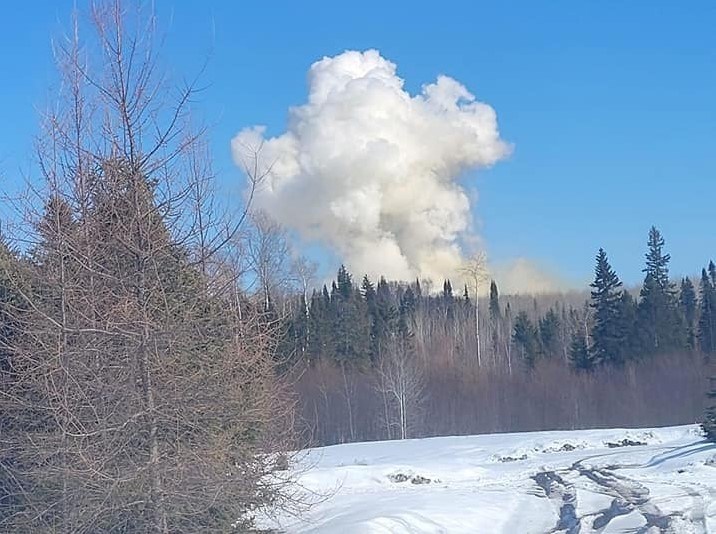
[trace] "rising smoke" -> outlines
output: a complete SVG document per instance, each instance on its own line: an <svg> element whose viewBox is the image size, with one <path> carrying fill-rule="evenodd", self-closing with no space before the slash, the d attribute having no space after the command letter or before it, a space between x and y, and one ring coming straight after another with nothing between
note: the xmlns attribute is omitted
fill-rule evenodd
<svg viewBox="0 0 716 534"><path fill-rule="evenodd" d="M435 82L423 86L420 94L410 95L396 72L396 65L382 57L376 49L363 52L350 51L315 62L308 71L308 102L290 110L286 133L266 139L264 126L243 129L231 142L234 159L242 167L254 169L253 157L258 152L258 174L267 174L255 197L256 206L306 239L320 241L336 252L353 272L404 280L420 277L441 280L456 273L464 259L460 244L477 239L471 232L471 208L468 195L457 180L465 171L487 167L508 156L511 146L501 139L494 109L478 101L461 83L447 76L439 76Z"/></svg>

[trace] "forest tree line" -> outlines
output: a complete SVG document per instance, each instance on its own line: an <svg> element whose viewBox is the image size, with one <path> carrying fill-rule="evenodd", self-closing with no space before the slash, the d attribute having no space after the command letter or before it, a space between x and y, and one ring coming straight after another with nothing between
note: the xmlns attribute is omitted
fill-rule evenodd
<svg viewBox="0 0 716 534"><path fill-rule="evenodd" d="M262 283L269 314L276 317L282 331L277 357L296 372L300 406L311 437L319 443L441 434L621 424L660 424L695 421L703 414L709 361L716 351L716 267L713 262L704 268L697 285L688 277L674 282L669 275L670 257L659 229L652 227L648 234L642 287L626 289L601 248L596 256L595 275L588 294L578 292L531 296L501 295L495 280L484 283L489 292L476 301L474 287L446 280L436 289L430 281L394 282L381 277L356 279L341 265L334 280L317 291L281 291L279 280L305 280L305 262L302 278L286 263L284 272L275 261ZM265 241L278 243L287 238L280 228L260 218ZM673 397L659 396L659 391L673 391Z"/></svg>

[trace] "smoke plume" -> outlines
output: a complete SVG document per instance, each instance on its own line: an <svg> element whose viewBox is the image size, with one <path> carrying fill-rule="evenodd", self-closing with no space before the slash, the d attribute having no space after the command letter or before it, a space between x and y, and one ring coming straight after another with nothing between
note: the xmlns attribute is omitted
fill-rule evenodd
<svg viewBox="0 0 716 534"><path fill-rule="evenodd" d="M304 239L320 241L335 251L353 272L404 280L420 277L440 280L457 272L462 261L461 243L471 236L471 208L468 194L457 181L465 171L487 167L508 156L511 147L500 138L494 109L474 97L461 83L447 76L439 76L435 82L423 86L419 94L410 95L396 72L396 65L382 57L377 50L351 51L313 63L308 74L308 102L290 110L287 129L282 135L266 138L264 126L243 129L232 141L232 151L236 164L266 176L255 195L256 206L290 229L297 231Z"/></svg>

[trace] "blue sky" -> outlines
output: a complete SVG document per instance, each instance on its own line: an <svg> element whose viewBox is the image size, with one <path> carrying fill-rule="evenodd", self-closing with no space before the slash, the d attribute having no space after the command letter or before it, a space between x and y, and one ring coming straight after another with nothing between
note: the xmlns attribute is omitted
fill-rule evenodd
<svg viewBox="0 0 716 534"><path fill-rule="evenodd" d="M498 262L524 256L549 267L571 281L590 279L596 248L604 246L620 276L631 284L639 281L648 227L655 223L665 234L674 274L694 274L712 257L716 259L716 149L716 3L660 1L442 2L437 3L361 2L294 2L272 3L220 0L202 2L159 0L157 9L161 25L169 35L164 57L174 72L192 75L210 55L200 109L212 125L211 140L222 182L228 191L240 191L241 176L231 161L229 141L242 127L266 123L270 135L283 132L288 107L305 102L307 69L315 60L351 49L375 48L398 65L398 72L412 93L442 73L453 77L497 111L502 136L516 147L512 156L492 169L468 176L465 184L480 191L474 212L491 257ZM37 108L45 102L53 77L49 39L65 28L74 1L44 0L4 10L0 23L0 119L0 173L9 188L32 163L32 137L37 131Z"/></svg>

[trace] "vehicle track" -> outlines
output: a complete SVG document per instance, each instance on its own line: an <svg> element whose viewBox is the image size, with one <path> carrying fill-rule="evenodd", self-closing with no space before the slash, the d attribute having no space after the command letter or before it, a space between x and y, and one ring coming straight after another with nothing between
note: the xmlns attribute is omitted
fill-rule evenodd
<svg viewBox="0 0 716 534"><path fill-rule="evenodd" d="M531 477L544 492L546 497L553 501L559 506L559 517L556 527L550 532L554 533L577 534L581 533L581 521L576 512L576 504L577 502L576 491L573 485L567 482L558 474L554 471L543 471Z"/></svg>

